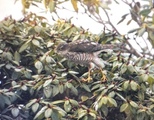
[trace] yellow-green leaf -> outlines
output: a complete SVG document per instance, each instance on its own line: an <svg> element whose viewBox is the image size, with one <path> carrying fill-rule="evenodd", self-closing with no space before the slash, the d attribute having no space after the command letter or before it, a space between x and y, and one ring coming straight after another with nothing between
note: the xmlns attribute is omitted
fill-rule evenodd
<svg viewBox="0 0 154 120"><path fill-rule="evenodd" d="M48 6L51 13L54 12L55 8L55 1L54 0L50 0L49 5Z"/></svg>
<svg viewBox="0 0 154 120"><path fill-rule="evenodd" d="M49 118L50 117L52 113L52 109L50 108L48 108L45 112L44 114L45 118Z"/></svg>
<svg viewBox="0 0 154 120"><path fill-rule="evenodd" d="M32 105L32 110L34 113L38 110L39 106L39 103L36 103Z"/></svg>
<svg viewBox="0 0 154 120"><path fill-rule="evenodd" d="M29 45L29 42L32 40L29 40L21 46L19 50L19 54L20 53L27 49Z"/></svg>
<svg viewBox="0 0 154 120"><path fill-rule="evenodd" d="M136 91L138 87L138 84L136 82L132 81L131 80L130 85L132 90Z"/></svg>
<svg viewBox="0 0 154 120"><path fill-rule="evenodd" d="M67 101L64 103L64 108L66 112L70 112L70 111L72 108L71 104Z"/></svg>
<svg viewBox="0 0 154 120"><path fill-rule="evenodd" d="M15 61L17 61L19 64L20 60L20 54L16 51L14 55Z"/></svg>
<svg viewBox="0 0 154 120"><path fill-rule="evenodd" d="M108 97L105 96L100 100L104 103L102 104L107 104L108 100Z"/></svg>
<svg viewBox="0 0 154 120"><path fill-rule="evenodd" d="M146 29L147 28L143 27L138 31L138 36L140 37L145 33Z"/></svg>
<svg viewBox="0 0 154 120"><path fill-rule="evenodd" d="M109 102L116 107L117 107L117 102L112 98L108 97Z"/></svg>
<svg viewBox="0 0 154 120"><path fill-rule="evenodd" d="M34 39L35 40L32 40L33 45L38 46L36 47L40 47L40 42L38 40Z"/></svg>
<svg viewBox="0 0 154 120"><path fill-rule="evenodd" d="M125 104L122 104L120 108L120 112L123 112L128 108L129 104L127 103L123 103Z"/></svg>
<svg viewBox="0 0 154 120"><path fill-rule="evenodd" d="M35 67L38 69L43 69L43 66L41 62L40 61L36 61L35 63Z"/></svg>
<svg viewBox="0 0 154 120"><path fill-rule="evenodd" d="M137 108L138 107L137 103L133 102L135 101L130 101L130 105L133 107Z"/></svg>
<svg viewBox="0 0 154 120"><path fill-rule="evenodd" d="M127 89L129 85L129 81L125 81L123 85L123 89L126 90Z"/></svg>
<svg viewBox="0 0 154 120"><path fill-rule="evenodd" d="M88 96L81 96L82 103L83 102L85 101L88 100Z"/></svg>

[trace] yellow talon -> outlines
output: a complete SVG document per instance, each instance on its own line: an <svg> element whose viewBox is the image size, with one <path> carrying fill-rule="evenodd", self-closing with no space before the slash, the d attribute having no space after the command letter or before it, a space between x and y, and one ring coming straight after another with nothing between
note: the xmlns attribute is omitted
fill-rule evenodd
<svg viewBox="0 0 154 120"><path fill-rule="evenodd" d="M107 78L105 74L102 69L100 69L101 71L102 76L101 80L104 82L108 81L107 80Z"/></svg>
<svg viewBox="0 0 154 120"><path fill-rule="evenodd" d="M86 79L83 78L82 80L85 82L90 82L92 79L90 73L91 75L91 70L89 70L88 73L88 78Z"/></svg>

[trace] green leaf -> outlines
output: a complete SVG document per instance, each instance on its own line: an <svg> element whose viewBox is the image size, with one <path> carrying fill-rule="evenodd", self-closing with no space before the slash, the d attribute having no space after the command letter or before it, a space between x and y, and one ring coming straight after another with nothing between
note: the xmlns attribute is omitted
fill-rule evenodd
<svg viewBox="0 0 154 120"><path fill-rule="evenodd" d="M20 57L21 58L19 53L16 51L14 55L15 62L16 60L19 64L20 61Z"/></svg>
<svg viewBox="0 0 154 120"><path fill-rule="evenodd" d="M52 79L49 79L48 81L47 79L43 85L43 87L47 87L49 84L50 86L50 84L52 81Z"/></svg>
<svg viewBox="0 0 154 120"><path fill-rule="evenodd" d="M72 41L78 40L80 36L80 34L77 34L73 39Z"/></svg>
<svg viewBox="0 0 154 120"><path fill-rule="evenodd" d="M117 92L116 91L116 95L120 98L122 99L120 100L126 101L126 100L122 95Z"/></svg>
<svg viewBox="0 0 154 120"><path fill-rule="evenodd" d="M130 85L132 89L132 90L136 91L137 90L139 86L136 82L132 81L131 80Z"/></svg>
<svg viewBox="0 0 154 120"><path fill-rule="evenodd" d="M40 42L38 40L34 39L32 41L33 45L38 46L36 47L40 47Z"/></svg>
<svg viewBox="0 0 154 120"><path fill-rule="evenodd" d="M108 110L109 112L108 108L108 106L107 108L104 104L101 108L101 110L106 117L108 114Z"/></svg>
<svg viewBox="0 0 154 120"><path fill-rule="evenodd" d="M5 100L3 95L1 93L0 95L0 102L1 100L0 104L0 108L4 109L5 104Z"/></svg>
<svg viewBox="0 0 154 120"><path fill-rule="evenodd" d="M66 84L64 84L68 87L66 88L71 88L73 86L70 82L66 82Z"/></svg>
<svg viewBox="0 0 154 120"><path fill-rule="evenodd" d="M93 119L96 120L96 114L92 112L89 112L89 115L92 116Z"/></svg>
<svg viewBox="0 0 154 120"><path fill-rule="evenodd" d="M148 33L149 41L151 44L154 49L154 34L153 30L149 30Z"/></svg>
<svg viewBox="0 0 154 120"><path fill-rule="evenodd" d="M41 115L42 117L42 115L45 111L47 108L47 106L45 106L38 112L37 112L36 116L35 114L34 120L40 117Z"/></svg>
<svg viewBox="0 0 154 120"><path fill-rule="evenodd" d="M88 85L84 84L80 85L88 92L91 92L90 87L89 89Z"/></svg>
<svg viewBox="0 0 154 120"><path fill-rule="evenodd" d="M49 5L48 6L51 13L54 12L55 8L56 5L54 0L50 0Z"/></svg>
<svg viewBox="0 0 154 120"><path fill-rule="evenodd" d="M24 74L26 78L31 79L31 73L28 71L24 71Z"/></svg>
<svg viewBox="0 0 154 120"><path fill-rule="evenodd" d="M38 100L36 99L31 99L33 100L29 100L31 101L27 104L26 105L27 110L32 104L33 104Z"/></svg>
<svg viewBox="0 0 154 120"><path fill-rule="evenodd" d="M73 85L71 88L71 92L75 94L76 95L78 95L78 91Z"/></svg>
<svg viewBox="0 0 154 120"><path fill-rule="evenodd" d="M125 81L123 85L123 89L126 90L127 90L129 85L130 85L129 81L130 83L129 79L128 81Z"/></svg>
<svg viewBox="0 0 154 120"><path fill-rule="evenodd" d="M39 107L39 103L34 103L32 106L32 110L35 114L36 112L37 111Z"/></svg>
<svg viewBox="0 0 154 120"><path fill-rule="evenodd" d="M74 71L68 71L68 73L73 74L80 74L78 72Z"/></svg>
<svg viewBox="0 0 154 120"><path fill-rule="evenodd" d="M110 8L109 8L107 3L103 2L100 2L99 4L101 8L110 10Z"/></svg>
<svg viewBox="0 0 154 120"><path fill-rule="evenodd" d="M103 103L103 97L100 96L100 101L98 98L97 101L95 103L95 109L96 111L102 107Z"/></svg>
<svg viewBox="0 0 154 120"><path fill-rule="evenodd" d="M48 86L44 88L43 91L46 98L50 98L51 97L53 88L50 86Z"/></svg>
<svg viewBox="0 0 154 120"><path fill-rule="evenodd" d="M35 66L38 70L43 69L43 66L41 62L40 61L36 61L35 64Z"/></svg>
<svg viewBox="0 0 154 120"><path fill-rule="evenodd" d="M128 65L128 67L127 67L130 73L132 73L136 72L135 67L134 69L133 65Z"/></svg>
<svg viewBox="0 0 154 120"><path fill-rule="evenodd" d="M122 104L120 108L120 112L122 112L126 111L126 110L129 106L129 104L127 103L123 103L125 104Z"/></svg>
<svg viewBox="0 0 154 120"><path fill-rule="evenodd" d="M78 109L78 119L79 119L86 115L87 113L87 111L82 109Z"/></svg>
<svg viewBox="0 0 154 120"><path fill-rule="evenodd" d="M44 115L45 113L44 117L45 115L45 118L47 118L51 117L52 111L52 110L53 109L49 108L45 111Z"/></svg>
<svg viewBox="0 0 154 120"><path fill-rule="evenodd" d="M46 62L49 63L56 63L56 62L52 57L48 56L46 58Z"/></svg>
<svg viewBox="0 0 154 120"><path fill-rule="evenodd" d="M82 103L83 102L85 101L88 100L89 97L87 96L83 96L85 95L81 96Z"/></svg>
<svg viewBox="0 0 154 120"><path fill-rule="evenodd" d="M141 28L137 28L133 29L129 31L128 32L128 33L132 33L137 31Z"/></svg>
<svg viewBox="0 0 154 120"><path fill-rule="evenodd" d="M11 52L5 52L5 55L8 60L12 61L13 60L13 56Z"/></svg>
<svg viewBox="0 0 154 120"><path fill-rule="evenodd" d="M19 54L20 53L27 49L28 48L30 43L28 43L32 40L29 40L21 46L19 50Z"/></svg>
<svg viewBox="0 0 154 120"><path fill-rule="evenodd" d="M145 95L144 92L140 91L139 93L138 91L138 97L140 101L143 101L145 99Z"/></svg>
<svg viewBox="0 0 154 120"><path fill-rule="evenodd" d="M138 14L145 16L145 17L148 16L148 15L151 11L151 9L145 9L139 12L141 13Z"/></svg>
<svg viewBox="0 0 154 120"><path fill-rule="evenodd" d="M66 115L66 111L65 111L61 108L57 106L54 106L53 109L55 109L57 112L58 110L58 112L61 116L65 116Z"/></svg>
<svg viewBox="0 0 154 120"><path fill-rule="evenodd" d="M135 101L130 101L130 105L135 108L139 107L138 106L137 103L133 102Z"/></svg>
<svg viewBox="0 0 154 120"><path fill-rule="evenodd" d="M154 65L151 65L148 69L148 71L150 74L154 74Z"/></svg>
<svg viewBox="0 0 154 120"><path fill-rule="evenodd" d="M103 104L107 104L108 100L108 98L109 97L105 96L103 98L102 96L101 102L102 100Z"/></svg>
<svg viewBox="0 0 154 120"><path fill-rule="evenodd" d="M116 107L117 107L117 102L112 98L108 97L108 101L113 105Z"/></svg>
<svg viewBox="0 0 154 120"><path fill-rule="evenodd" d="M123 74L125 73L127 69L127 65L125 64L123 64L121 68L120 73Z"/></svg>
<svg viewBox="0 0 154 120"><path fill-rule="evenodd" d="M0 54L3 53L3 50L0 49Z"/></svg>
<svg viewBox="0 0 154 120"><path fill-rule="evenodd" d="M57 101L53 101L52 104L56 104L63 103L65 101L63 100L55 100Z"/></svg>
<svg viewBox="0 0 154 120"><path fill-rule="evenodd" d="M59 115L59 113L58 112L54 110L51 115L52 120L60 120Z"/></svg>
<svg viewBox="0 0 154 120"><path fill-rule="evenodd" d="M59 88L57 86L53 86L53 90L52 94L54 95L52 95L53 97L59 93Z"/></svg>
<svg viewBox="0 0 154 120"><path fill-rule="evenodd" d="M3 96L3 98L5 102L5 104L10 105L11 104L11 100L10 100L9 96Z"/></svg>
<svg viewBox="0 0 154 120"><path fill-rule="evenodd" d="M113 91L109 93L108 96L109 97L113 98L115 96L115 92Z"/></svg>
<svg viewBox="0 0 154 120"><path fill-rule="evenodd" d="M146 28L144 27L142 27L138 32L138 36L140 37L146 32Z"/></svg>
<svg viewBox="0 0 154 120"><path fill-rule="evenodd" d="M67 101L65 101L64 106L64 108L66 112L70 112L70 111L72 108L71 104Z"/></svg>
<svg viewBox="0 0 154 120"><path fill-rule="evenodd" d="M123 15L121 19L117 24L117 25L124 21L129 14L124 14L126 15Z"/></svg>
<svg viewBox="0 0 154 120"><path fill-rule="evenodd" d="M35 26L34 29L37 33L40 33L42 29L40 26Z"/></svg>
<svg viewBox="0 0 154 120"><path fill-rule="evenodd" d="M78 102L76 100L70 99L70 103L75 106L78 106Z"/></svg>
<svg viewBox="0 0 154 120"><path fill-rule="evenodd" d="M15 107L11 109L11 114L14 116L12 117L17 117L18 116L20 112L18 108Z"/></svg>
<svg viewBox="0 0 154 120"><path fill-rule="evenodd" d="M28 89L26 85L23 85L21 88L22 90L27 91L27 89Z"/></svg>
<svg viewBox="0 0 154 120"><path fill-rule="evenodd" d="M150 75L148 76L148 80L147 80L150 85L153 85L154 83L154 76Z"/></svg>
<svg viewBox="0 0 154 120"><path fill-rule="evenodd" d="M61 83L58 87L59 87L59 92L62 94L64 91L64 87Z"/></svg>

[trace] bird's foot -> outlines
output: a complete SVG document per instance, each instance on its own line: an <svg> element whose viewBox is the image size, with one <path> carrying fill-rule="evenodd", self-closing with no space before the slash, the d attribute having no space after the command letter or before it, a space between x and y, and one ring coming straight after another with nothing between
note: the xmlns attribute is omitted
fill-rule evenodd
<svg viewBox="0 0 154 120"><path fill-rule="evenodd" d="M107 80L107 78L105 74L102 74L102 79L101 77L102 82L106 82Z"/></svg>
<svg viewBox="0 0 154 120"><path fill-rule="evenodd" d="M101 68L102 79L101 77L102 82L106 82L107 80L107 78L103 70Z"/></svg>
<svg viewBox="0 0 154 120"><path fill-rule="evenodd" d="M82 78L82 81L86 82L90 82L92 79L89 75L88 78L84 79L86 78Z"/></svg>

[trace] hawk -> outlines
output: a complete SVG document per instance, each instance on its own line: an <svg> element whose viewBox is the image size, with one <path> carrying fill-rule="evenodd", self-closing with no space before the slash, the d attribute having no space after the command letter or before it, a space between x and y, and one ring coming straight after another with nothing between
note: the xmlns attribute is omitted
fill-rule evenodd
<svg viewBox="0 0 154 120"><path fill-rule="evenodd" d="M90 72L92 69L96 67L96 68L100 68L102 73L103 73L102 68L104 68L106 64L108 64L107 62L98 57L99 54L109 48L108 47L108 46L106 47L101 44L94 42L90 41L86 39L87 40L77 40L73 42L67 43L62 43L57 46L56 50L57 54L61 55L63 57L67 58L67 59L76 63L79 64L86 66L90 67L89 68L88 74L88 78L86 79L88 82L91 81ZM104 74L103 75L103 79L105 79L106 78Z"/></svg>

